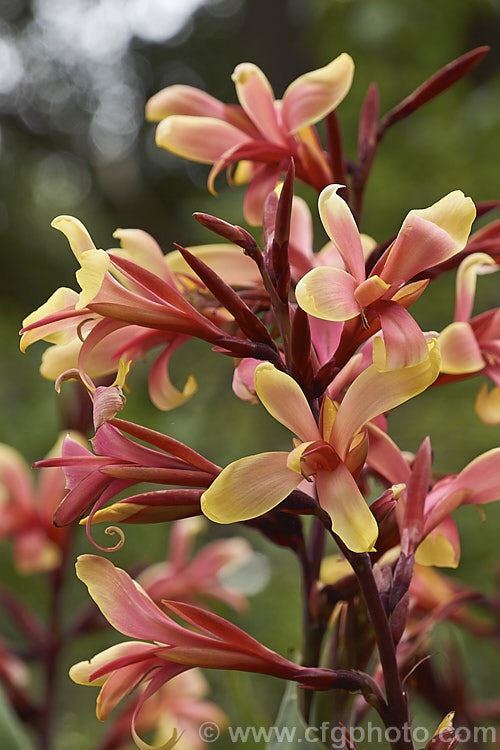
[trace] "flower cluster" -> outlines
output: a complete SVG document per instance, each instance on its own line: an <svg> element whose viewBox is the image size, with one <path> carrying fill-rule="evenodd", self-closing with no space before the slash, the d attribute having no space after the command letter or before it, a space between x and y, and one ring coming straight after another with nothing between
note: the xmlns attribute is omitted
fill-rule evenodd
<svg viewBox="0 0 500 750"><path fill-rule="evenodd" d="M295 682L306 691L301 708L306 721L315 691L336 690L334 714L341 720L350 706L358 719L372 706L390 727L407 725L408 708L403 679L414 670L432 622L450 618L477 633L479 625L466 606L477 594L440 576L432 567L457 567L461 553L453 512L464 504L482 505L500 498L500 449L488 450L451 477L434 475L430 439L425 439L415 457L399 448L388 433L388 414L431 387L482 374L493 380L492 391L484 384L475 403L478 415L488 424L500 423L500 314L497 308L473 315L477 276L498 270L498 221L471 233L474 220L491 209L454 190L427 207L410 210L396 235L379 243L359 232L364 191L378 144L390 126L413 112L467 72L485 53L480 49L452 63L379 121L371 88L361 117L358 162L343 155L336 109L351 88L354 65L347 53L293 82L278 102L264 73L250 62L239 65L233 74L239 105L229 105L188 86L171 86L152 97L147 106L147 119L159 121L156 144L180 156L211 165L209 188L224 168L235 185L247 185L244 201L245 219L263 230L261 246L246 229L205 213L195 217L226 242L163 253L153 237L137 229L116 230L121 248L98 250L84 226L74 217L59 216L52 225L64 233L81 268L75 273L80 290L61 288L23 322L21 349L43 339L50 344L42 356L41 373L61 386L65 380L77 379L92 401L95 433L90 446L68 434L59 454L37 462L37 466L65 477L65 490L52 491L55 531L35 505L17 458L1 475L9 493L4 534L15 535L17 562L22 569L49 568L57 551L55 535L82 521L92 542L91 527L97 523L144 524L174 522L167 561L142 572L136 581L105 558L85 554L77 560L77 573L108 622L129 639L71 668L70 677L78 683L100 686L96 715L103 721L134 686L142 690L124 712L137 746L150 748L138 734L154 727L151 716L168 716L158 747L169 748L190 735L194 717L223 715L189 687L188 669L200 668L256 672ZM165 410L181 407L197 390L193 375L180 392L169 376L170 356L193 337L209 343L215 353L234 358L233 390L237 396L262 407L293 434L291 448L242 457L224 467L172 437L116 416L123 405L129 366L155 348L148 387L153 404ZM204 516L217 524L244 524L296 554L302 571L304 598L304 661L300 665L267 648L205 606L207 597L241 609L246 598L223 583L219 573L227 563L249 557L248 543L236 537L210 543L189 560L190 534ZM456 269L456 303L453 321L439 332L422 330L410 309L436 277ZM309 207L294 192L295 178L317 190L319 217L329 241L314 254ZM322 559L327 534L339 545L338 557ZM315 125L325 118L329 139L325 149ZM349 704L349 693L360 693L363 699Z"/></svg>

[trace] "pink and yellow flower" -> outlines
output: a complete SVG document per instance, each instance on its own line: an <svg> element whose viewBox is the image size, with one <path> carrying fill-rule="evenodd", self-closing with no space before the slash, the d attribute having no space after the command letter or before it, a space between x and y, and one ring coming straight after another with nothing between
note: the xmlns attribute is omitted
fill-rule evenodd
<svg viewBox="0 0 500 750"><path fill-rule="evenodd" d="M239 162L234 181L240 184L249 181L244 203L245 218L253 225L261 225L264 202L267 196L275 187L290 157L294 157L297 177L320 190L333 180L331 169L321 147L317 133L313 125L333 111L349 92L355 66L350 56L343 53L326 66L301 76L287 88L281 101L276 101L271 85L262 71L253 63L240 63L232 75L240 105L228 105L193 87L178 85L168 87L152 97L145 108L148 120L159 121L156 136L157 145L186 159L213 165L209 180L210 188L220 171L232 164Z"/></svg>
<svg viewBox="0 0 500 750"><path fill-rule="evenodd" d="M177 521L172 524L169 540L169 548L167 560L149 567L140 574L138 581L154 601L159 602L163 599L184 601L190 603L200 603L206 599L222 601L239 611L247 607L247 599L242 593L222 580L222 573L230 567L236 567L249 561L252 555L251 547L245 539L238 537L216 540L204 545L193 557L190 553L194 538L206 524L206 519L195 517Z"/></svg>
<svg viewBox="0 0 500 750"><path fill-rule="evenodd" d="M164 256L154 239L140 230L117 230L114 236L121 240L121 249L106 251L97 249L82 223L70 216L59 216L51 224L65 235L81 267L75 276L81 288L80 293L68 288L60 288L39 308L23 321L21 350L42 339L52 344L42 356L41 375L55 381L63 372L79 367L82 377L99 378L117 371L120 359L135 361L152 349L162 346L152 365L149 378L149 390L153 402L159 409L173 409L188 400L196 390L196 380L190 375L181 391L174 386L169 375L170 357L192 335L212 343L226 335L218 326L227 324L229 318L193 273L178 252ZM237 246L217 244L193 248L200 258L220 271L222 278L237 287L254 286L259 278L255 265ZM188 299L196 300L196 308Z"/></svg>
<svg viewBox="0 0 500 750"><path fill-rule="evenodd" d="M30 574L52 570L60 564L63 552L69 542L66 530L53 528L52 520L54 510L65 495L65 478L62 470L46 469L39 472L37 485L35 489L32 473L21 455L9 446L0 444L0 539L12 538L14 565L20 574ZM50 455L60 455L62 437L53 448Z"/></svg>
<svg viewBox="0 0 500 750"><path fill-rule="evenodd" d="M460 547L458 531L450 514L462 505L474 504L480 506L500 499L500 447L480 455L472 461L456 475L447 477L436 483L426 498L424 509L424 521L422 533L422 542L417 550L416 561L422 564L452 567L457 567L460 559Z"/></svg>
<svg viewBox="0 0 500 750"><path fill-rule="evenodd" d="M95 685L101 688L96 708L98 718L104 722L113 709L134 687L142 684L145 688L132 717L132 735L137 745L144 750L150 747L138 736L136 727L143 705L172 678L194 667L235 670L261 673L299 682L302 686L320 689L345 686L334 671L297 665L267 648L225 619L192 605L178 602L163 602L164 607L189 626L181 625L154 603L143 588L124 571L114 566L109 560L91 555L83 555L77 559L76 574L87 586L90 594L106 618L114 628L125 635L138 640L123 642L109 648L87 661L80 662L71 668L70 677L79 684ZM162 745L163 750L173 747L179 736L175 727L170 741Z"/></svg>
<svg viewBox="0 0 500 750"><path fill-rule="evenodd" d="M201 671L195 668L187 672L183 672L164 685L146 702L137 718L137 729L142 732L154 730L153 744L161 745L174 734L174 730L178 730L178 740L175 746L177 750L202 750L207 746L200 734L200 727L208 722L212 725L216 725L221 732L228 725L228 718L219 706L205 699L210 687Z"/></svg>
<svg viewBox="0 0 500 750"><path fill-rule="evenodd" d="M325 396L319 427L299 385L289 376L268 363L259 364L255 372L255 390L260 400L271 415L291 430L298 438L292 451L264 453L240 459L226 467L203 494L201 500L203 513L210 519L220 523L230 523L254 518L267 512L284 500L304 480L314 476L319 504L329 514L333 530L351 550L358 552L373 550L378 533L377 524L359 489L355 479L363 466L367 448L366 424L379 415L393 408L426 389L437 377L439 370L439 351L433 342L426 360L416 365L381 373L372 365L359 375L350 386L338 408Z"/></svg>
<svg viewBox="0 0 500 750"><path fill-rule="evenodd" d="M346 269L335 267L318 267L306 274L297 284L296 295L299 306L312 316L331 321L348 321L359 317L367 328L374 318L379 318L383 336L374 338L373 361L379 370L389 370L417 364L427 358L427 344L424 335L406 308L416 300L426 287L427 280L410 282L413 277L453 256L465 246L476 211L473 202L459 191L454 191L427 209L410 211L393 243L366 279L365 262L362 241L353 216L347 204L337 193L339 185L331 185L323 190L319 198L319 212L324 228L340 254Z"/></svg>
<svg viewBox="0 0 500 750"><path fill-rule="evenodd" d="M458 269L456 279L456 295L454 321L441 332L438 339L442 356L441 370L444 374L457 375L474 375L483 374L493 381L494 387L489 393L486 382L482 387L476 400L476 410L481 419L488 424L500 424L500 308L490 310L472 318L477 276L496 272L500 268L493 258L484 253L473 253L462 261Z"/></svg>
<svg viewBox="0 0 500 750"><path fill-rule="evenodd" d="M227 716L215 703L205 700L210 688L200 669L193 669L178 675L162 686L142 705L135 718L135 731L141 735L148 732L153 734L153 748L163 748L176 737L175 750L201 750L206 746L204 741L200 736L200 726L207 722L214 724L222 731L228 724ZM138 704L141 700L141 690L139 685L136 695L132 695L119 715L115 717L104 741L106 746L119 748L128 747L132 721ZM138 737L136 741L139 747L150 748Z"/></svg>
<svg viewBox="0 0 500 750"><path fill-rule="evenodd" d="M453 512L463 505L471 504L482 505L500 499L500 449L496 448L486 452L475 458L457 474L448 476L434 483L431 489L426 493L420 532L417 545L415 559L419 564L443 567L457 567L460 559L460 542L457 526L452 516ZM408 485L411 479L412 469L407 458L385 432L373 425L369 425L369 449L367 459L367 465L381 476L391 485L399 484ZM404 509L407 501L406 494L404 492L395 513L401 531L403 526Z"/></svg>

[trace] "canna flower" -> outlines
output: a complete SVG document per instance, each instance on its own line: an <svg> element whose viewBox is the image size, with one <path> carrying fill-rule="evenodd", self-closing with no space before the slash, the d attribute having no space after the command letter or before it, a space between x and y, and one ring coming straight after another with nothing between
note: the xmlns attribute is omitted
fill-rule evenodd
<svg viewBox="0 0 500 750"><path fill-rule="evenodd" d="M476 401L476 410L481 419L488 424L500 424L500 309L491 310L471 318L475 294L477 276L495 272L500 268L493 258L484 253L473 253L464 259L458 269L456 279L456 295L454 321L441 332L438 339L442 356L441 373L452 375L471 375L482 374L490 378L495 385L490 393L486 383L482 386Z"/></svg>
<svg viewBox="0 0 500 750"><path fill-rule="evenodd" d="M153 733L153 747L160 748L167 746L173 737L177 737L175 744L176 750L201 750L206 745L200 735L200 727L206 722L214 723L222 730L228 725L227 716L215 703L205 700L209 690L209 686L201 671L196 668L179 674L163 685L142 705L135 718L135 730L140 736L146 732ZM131 726L138 704L141 700L141 687L126 701L125 706L114 719L104 741L106 747L114 748L129 747ZM151 748L138 737L136 741L140 747Z"/></svg>
<svg viewBox="0 0 500 750"><path fill-rule="evenodd" d="M477 635L484 635L489 634L490 626L481 618L470 612L466 605L470 602L484 602L484 596L475 590L431 567L416 564L409 590L411 597L411 614L414 619L421 619L425 616L435 617L439 612L444 612L448 620L468 629Z"/></svg>
<svg viewBox="0 0 500 750"><path fill-rule="evenodd" d="M317 252L313 252L313 230L311 213L305 201L297 196L293 196L290 225L288 256L292 281L298 282L308 271L318 266L326 266L343 267L342 259L331 240ZM308 320L313 350L319 367L329 361L334 355L339 343L344 325L343 322L322 320L311 316ZM254 376L255 370L262 360L249 357L240 361L235 368L232 386L236 396L251 403L258 403L254 387ZM363 235L363 246L367 246L368 238Z"/></svg>
<svg viewBox="0 0 500 750"><path fill-rule="evenodd" d="M114 419L100 426L92 442L95 454L69 436L64 440L61 457L39 461L34 466L58 466L63 468L66 479L67 493L55 511L54 522L57 526L66 526L78 520L90 509L87 525L88 531L96 511L118 493L138 483L147 482L205 488L220 471L218 467L190 448L170 437L119 419ZM169 490L156 494L153 501L150 493L143 493L127 499L126 513L132 514L145 506L153 510L154 521L179 518L179 505L182 513L199 514L199 502L193 502L192 492L179 490L173 492L172 507L169 503ZM155 449L144 446L125 436L124 431L155 446ZM199 497L201 490L194 494Z"/></svg>
<svg viewBox="0 0 500 750"><path fill-rule="evenodd" d="M112 710L134 687L142 684L145 688L135 708L131 724L132 735L137 745L144 750L149 748L137 734L137 726L143 706L167 683L176 676L195 667L256 672L296 681L305 688L328 689L335 687L351 690L357 689L348 672L338 675L333 670L304 667L293 663L267 648L238 628L222 618L192 605L178 602L163 602L164 608L190 626L181 625L154 603L145 590L124 571L114 566L109 560L92 555L83 555L78 558L76 565L77 576L87 585L90 594L105 617L117 631L135 640L119 643L98 654L89 661L82 661L71 668L69 677L79 684L94 685L101 687L96 706L97 717L102 721L106 720ZM174 746L179 736L175 727L170 741L160 746L165 750Z"/></svg>
<svg viewBox="0 0 500 750"><path fill-rule="evenodd" d="M213 165L209 178L209 186L212 190L215 178L224 168L239 162L235 177L236 184L249 183L244 202L244 215L250 224L261 225L264 200L275 187L290 157L294 158L298 178L320 190L333 179L330 167L321 148L314 124L333 111L347 95L352 82L354 65L350 56L343 53L326 66L299 77L286 90L281 101L276 101L271 85L262 71L253 63L240 63L232 75L240 106L225 104L211 96L190 86L175 85L162 90L149 100L146 107L146 118L152 121L160 121L156 133L157 145L186 159Z"/></svg>
<svg viewBox="0 0 500 750"><path fill-rule="evenodd" d="M30 683L30 676L26 663L13 653L9 649L6 643L0 638L0 681L4 689L8 693L27 689Z"/></svg>
<svg viewBox="0 0 500 750"><path fill-rule="evenodd" d="M313 222L310 210L306 202L298 196L293 196L290 226L289 248L288 253L291 270L292 279L297 282L310 271L316 267L331 266L345 269L344 262L335 242L330 239L316 253L313 248ZM362 233L360 237L364 260L367 259L376 246L376 241L367 235Z"/></svg>
<svg viewBox="0 0 500 750"><path fill-rule="evenodd" d="M473 460L457 474L448 476L434 483L425 495L419 533L416 546L415 561L422 565L457 568L460 558L460 542L457 526L451 514L463 505L474 504L479 506L500 499L500 449L496 448L482 454ZM369 437L369 449L367 457L367 465L391 485L399 484L410 485L412 470L407 458L385 432L371 423L368 427ZM401 534L404 530L404 509L408 500L404 492L396 510L396 516Z"/></svg>
<svg viewBox="0 0 500 750"><path fill-rule="evenodd" d="M211 520L221 523L230 523L254 518L268 512L288 496L305 478L310 480L314 475L319 504L330 517L333 530L351 550L358 552L373 550L378 533L377 524L358 487L355 479L363 465L367 448L366 423L426 389L435 379L439 371L439 353L434 342L429 347L429 357L418 365L380 373L373 365L359 375L349 387L338 409L330 399L325 398L318 426L305 397L295 380L268 363L261 364L255 371L255 389L259 399L271 415L291 430L298 438L292 451L265 453L240 459L226 467L201 497L202 512Z"/></svg>
<svg viewBox="0 0 500 750"><path fill-rule="evenodd" d="M57 567L61 561L62 554L68 543L68 534L64 530L53 528L52 517L55 509L65 494L65 477L61 470L46 469L39 472L37 487L35 488L31 471L20 454L9 446L1 444L0 449L0 539L13 539L13 556L16 569L20 574L30 574L49 571ZM55 445L50 454L54 456L60 455L62 437ZM73 439L76 445L79 438L75 433Z"/></svg>
<svg viewBox="0 0 500 750"><path fill-rule="evenodd" d="M460 559L460 546L458 532L451 515L459 506L473 504L480 506L500 499L500 448L496 448L478 456L456 475L447 477L437 482L425 499L422 539L415 558L420 564L452 567L457 567Z"/></svg>
<svg viewBox="0 0 500 750"><path fill-rule="evenodd" d="M75 276L81 288L80 293L68 288L59 288L46 302L23 321L21 351L42 338L51 344L42 357L41 375L55 381L67 370L78 368L84 380L84 371L92 378L99 378L117 372L120 359L135 361L153 348L162 347L150 368L149 389L152 401L159 409L173 409L188 400L196 390L196 380L190 375L182 391L174 386L169 375L170 358L189 337L196 336L211 343L226 335L217 325L228 325L227 311L218 312L220 307L177 252L165 257L152 237L141 230L117 230L114 236L121 240L121 249L106 251L97 249L82 223L70 216L59 216L51 224L65 235L81 267ZM215 267L228 282L241 287L256 285L259 277L254 263L235 245L205 245L192 249L201 259ZM188 301L188 297L195 301L200 310Z"/></svg>
<svg viewBox="0 0 500 750"><path fill-rule="evenodd" d="M198 668L181 673L165 684L145 703L137 719L137 727L141 732L154 730L154 744L161 746L174 734L174 730L178 730L179 738L175 746L177 750L202 750L206 746L205 742L200 736L200 726L207 722L214 724L220 729L224 729L228 723L227 716L216 704L205 699L209 691L208 683ZM128 724L130 728L131 715Z"/></svg>
<svg viewBox="0 0 500 750"><path fill-rule="evenodd" d="M428 614L431 618L439 612L444 611L448 620L479 631L484 624L468 612L465 605L468 601L479 599L479 593L456 580L444 575L430 566L415 564L413 570L409 591L411 596L410 611L412 619L419 621ZM320 580L322 585L338 585L340 581L355 580L353 570L347 559L339 553L323 557L320 570ZM400 547L398 546L390 549L374 563L374 568L378 573L384 566L394 564L399 557Z"/></svg>
<svg viewBox="0 0 500 750"><path fill-rule="evenodd" d="M251 547L245 539L238 537L213 541L205 545L192 557L190 553L194 538L205 526L205 519L194 517L177 521L172 524L169 540L169 548L167 560L149 567L141 573L137 579L153 600L159 602L163 599L184 601L190 603L198 603L207 598L224 602L237 610L243 610L247 605L247 598L235 588L225 583L223 579L224 572L247 563L252 557Z"/></svg>
<svg viewBox="0 0 500 750"><path fill-rule="evenodd" d="M383 337L374 338L373 361L378 370L390 370L415 365L427 358L427 344L424 335L406 308L416 300L424 290L428 280L410 282L413 277L455 255L465 246L475 214L475 205L459 191L454 191L427 209L410 211L393 243L366 278L363 246L355 221L347 204L337 193L339 185L330 185L322 191L318 203L321 220L327 233L341 255L345 268L319 267L309 271L296 286L296 298L301 308L311 315L328 321L348 321L359 317L367 328L375 317L379 319Z"/></svg>

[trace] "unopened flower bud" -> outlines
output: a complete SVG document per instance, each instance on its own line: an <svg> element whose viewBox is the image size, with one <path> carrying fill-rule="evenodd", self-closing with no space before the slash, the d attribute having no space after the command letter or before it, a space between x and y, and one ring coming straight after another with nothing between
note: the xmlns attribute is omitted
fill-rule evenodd
<svg viewBox="0 0 500 750"><path fill-rule="evenodd" d="M405 484L398 484L388 489L369 506L379 525L390 515L396 506L397 502L405 487Z"/></svg>

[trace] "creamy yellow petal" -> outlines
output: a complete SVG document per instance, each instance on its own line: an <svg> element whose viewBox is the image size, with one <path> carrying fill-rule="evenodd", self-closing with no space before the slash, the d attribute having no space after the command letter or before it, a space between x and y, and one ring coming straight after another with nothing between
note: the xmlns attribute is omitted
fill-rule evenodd
<svg viewBox="0 0 500 750"><path fill-rule="evenodd" d="M360 307L355 297L356 281L350 274L340 268L324 267L317 267L307 273L297 284L295 292L297 302L302 309L311 315L324 320L335 321L344 321L352 319L360 314Z"/></svg>
<svg viewBox="0 0 500 750"><path fill-rule="evenodd" d="M316 478L318 496L321 507L329 514L332 524L332 530L339 536L349 549L355 552L373 551L378 535L378 525L354 479L344 464L340 463L333 471L318 471Z"/></svg>
<svg viewBox="0 0 500 750"><path fill-rule="evenodd" d="M367 260L373 251L377 246L377 242L374 238L364 233L360 233L360 237L362 246L363 254L365 261Z"/></svg>
<svg viewBox="0 0 500 750"><path fill-rule="evenodd" d="M161 278L165 277L167 273L165 266L165 258L161 249L157 242L151 235L144 231L139 229L122 229L118 228L113 234L113 238L120 240L121 250L113 250L115 254L123 257L124 255Z"/></svg>
<svg viewBox="0 0 500 750"><path fill-rule="evenodd" d="M469 235L472 223L476 216L476 209L474 203L471 198L464 196L463 191L457 190L447 195L428 208L419 210L414 210L413 213L437 225L451 236L455 242L457 249L462 249L465 245Z"/></svg>
<svg viewBox="0 0 500 750"><path fill-rule="evenodd" d="M339 252L349 273L360 283L366 278L365 263L360 235L356 222L349 207L344 199L338 195L338 189L344 186L337 184L332 184L323 189L318 200L318 208L321 220L325 230Z"/></svg>
<svg viewBox="0 0 500 750"><path fill-rule="evenodd" d="M396 407L425 390L438 377L440 364L439 350L434 340L429 346L429 358L414 366L393 370L380 372L372 365L362 372L351 385L340 405L332 430L331 442L341 457L345 457L353 437L363 425L377 416Z"/></svg>
<svg viewBox="0 0 500 750"><path fill-rule="evenodd" d="M407 283L396 292L392 297L392 301L398 302L406 308L408 309L421 295L425 290L429 283L429 279L424 279L419 281Z"/></svg>
<svg viewBox="0 0 500 750"><path fill-rule="evenodd" d="M289 429L303 441L312 441L321 439L321 435L306 398L297 382L287 374L277 370L271 363L262 363L255 369L254 380L256 392L261 402L270 414Z"/></svg>
<svg viewBox="0 0 500 750"><path fill-rule="evenodd" d="M457 189L428 208L410 211L404 221L383 268L379 273L382 278L388 282L407 280L431 267L443 262L456 254L465 246L476 211L473 201Z"/></svg>
<svg viewBox="0 0 500 750"><path fill-rule="evenodd" d="M110 259L108 255L105 251L95 249L84 252L80 257L81 269L75 274L82 291L75 309L83 309L97 295L102 285L104 278L110 267Z"/></svg>
<svg viewBox="0 0 500 750"><path fill-rule="evenodd" d="M476 398L475 405L475 410L480 419L486 424L493 425L500 424L500 388L495 387L490 391L488 391L487 383L484 383L479 392Z"/></svg>
<svg viewBox="0 0 500 750"><path fill-rule="evenodd" d="M221 243L189 247L187 249L211 268L229 285L237 287L249 287L262 284L262 279L254 261L244 254L243 250L235 245ZM198 278L194 272L184 259L179 251L174 251L166 254L165 259L170 272L196 279Z"/></svg>
<svg viewBox="0 0 500 750"><path fill-rule="evenodd" d="M476 337L472 328L468 322L461 321L457 321L446 327L437 338L441 356L441 372L452 374L472 373L483 369L485 365Z"/></svg>
<svg viewBox="0 0 500 750"><path fill-rule="evenodd" d="M444 718L440 723L435 732L433 737L437 737L441 738L443 730L449 729L453 729L453 722L455 715L455 711L450 711Z"/></svg>
<svg viewBox="0 0 500 750"><path fill-rule="evenodd" d="M321 563L320 572L320 579L323 585L333 584L345 577L353 573L351 565L345 558L337 554L324 557Z"/></svg>
<svg viewBox="0 0 500 750"><path fill-rule="evenodd" d="M193 375L188 375L182 391L175 387L168 376L168 372L163 374L161 380L152 377L153 373L151 370L149 381L149 393L152 401L157 408L164 411L169 411L182 405L188 401L197 391L198 387L196 379Z"/></svg>
<svg viewBox="0 0 500 750"><path fill-rule="evenodd" d="M449 567L456 568L458 564L455 549L449 540L442 534L437 533L428 535L419 546L416 551L415 560L418 564L426 566Z"/></svg>
<svg viewBox="0 0 500 750"><path fill-rule="evenodd" d="M324 441L329 442L331 432L336 416L338 409L338 404L334 403L328 396L325 396L322 407L321 416L321 429Z"/></svg>
<svg viewBox="0 0 500 750"><path fill-rule="evenodd" d="M252 162L247 160L240 160L236 166L232 175L232 183L236 186L241 186L247 184L250 180L253 174L254 170L254 166Z"/></svg>
<svg viewBox="0 0 500 750"><path fill-rule="evenodd" d="M354 72L354 62L348 54L342 53L329 64L319 69L304 74L291 83L283 95L282 112L285 125L289 131L294 133L306 126L316 123L337 107L347 94L351 86Z"/></svg>
<svg viewBox="0 0 500 750"><path fill-rule="evenodd" d="M471 315L473 307L476 288L477 276L490 273L497 271L500 267L493 258L484 253L473 253L462 261L457 271L456 282L456 288L455 321L468 321Z"/></svg>
<svg viewBox="0 0 500 750"><path fill-rule="evenodd" d="M178 729L174 728L171 736L167 741L152 745L146 742L138 735L134 725L132 723L131 729L131 733L135 743L139 750L172 750L178 743L182 736L182 731L179 735ZM202 723L201 727L203 727Z"/></svg>
<svg viewBox="0 0 500 750"><path fill-rule="evenodd" d="M313 441L308 441L310 442L302 443L297 446L288 454L287 463L286 462L287 467L298 474L302 474L302 469L303 469L301 461L302 456L305 450L311 445Z"/></svg>
<svg viewBox="0 0 500 750"><path fill-rule="evenodd" d="M23 321L23 327L33 324L44 318L65 308L70 307L77 304L78 298L78 293L70 288L62 287L56 290L41 306L27 316ZM63 344L68 342L74 336L73 327L67 326L43 336L43 329L40 335L39 329L35 329L27 332L22 335L20 345L21 351L25 351L28 346L41 338L51 343Z"/></svg>
<svg viewBox="0 0 500 750"><path fill-rule="evenodd" d="M232 75L232 79L235 84L236 92L240 103L246 113L265 138L273 142L282 143L286 142L279 126L276 115L274 94L268 79L259 67L252 63L242 63L237 65Z"/></svg>
<svg viewBox="0 0 500 750"><path fill-rule="evenodd" d="M64 372L78 367L78 358L82 343L80 339L75 337L69 343L62 345L54 345L48 348L43 352L40 369L40 374L47 379L55 381Z"/></svg>
<svg viewBox="0 0 500 750"><path fill-rule="evenodd" d="M282 452L272 452L242 458L227 466L204 493L201 498L201 507L203 512L209 519L218 523L231 523L251 519L268 512L288 496L303 480L302 476L287 468L286 464L288 453Z"/></svg>
<svg viewBox="0 0 500 750"><path fill-rule="evenodd" d="M84 685L102 686L106 681L109 675L104 675L94 680L90 681L90 676L95 672L117 659L136 653L144 648L145 644L140 641L129 641L116 644L97 654L89 660L80 662L72 666L69 671L70 678L77 684Z"/></svg>
<svg viewBox="0 0 500 750"><path fill-rule="evenodd" d="M224 118L226 110L226 105L202 90L188 85L176 84L166 87L155 94L147 101L145 114L148 121L157 122L171 115L209 116Z"/></svg>
<svg viewBox="0 0 500 750"><path fill-rule="evenodd" d="M87 230L81 221L71 216L65 215L60 215L51 222L51 226L62 232L66 237L74 254L79 262L82 254L90 250L96 250L95 246Z"/></svg>
<svg viewBox="0 0 500 750"><path fill-rule="evenodd" d="M378 275L373 275L360 284L358 286L354 292L355 299L361 307L365 307L380 299L385 293L389 289L389 285L381 279Z"/></svg>
<svg viewBox="0 0 500 750"><path fill-rule="evenodd" d="M132 364L132 360L127 361L120 357L117 373L114 382L110 385L115 386L119 386L120 388L124 388L126 384L126 379L130 370Z"/></svg>
<svg viewBox="0 0 500 750"><path fill-rule="evenodd" d="M166 118L159 123L156 132L156 145L184 158L202 163L213 164L228 150L251 140L245 133L227 122L210 117L197 117L174 115Z"/></svg>

